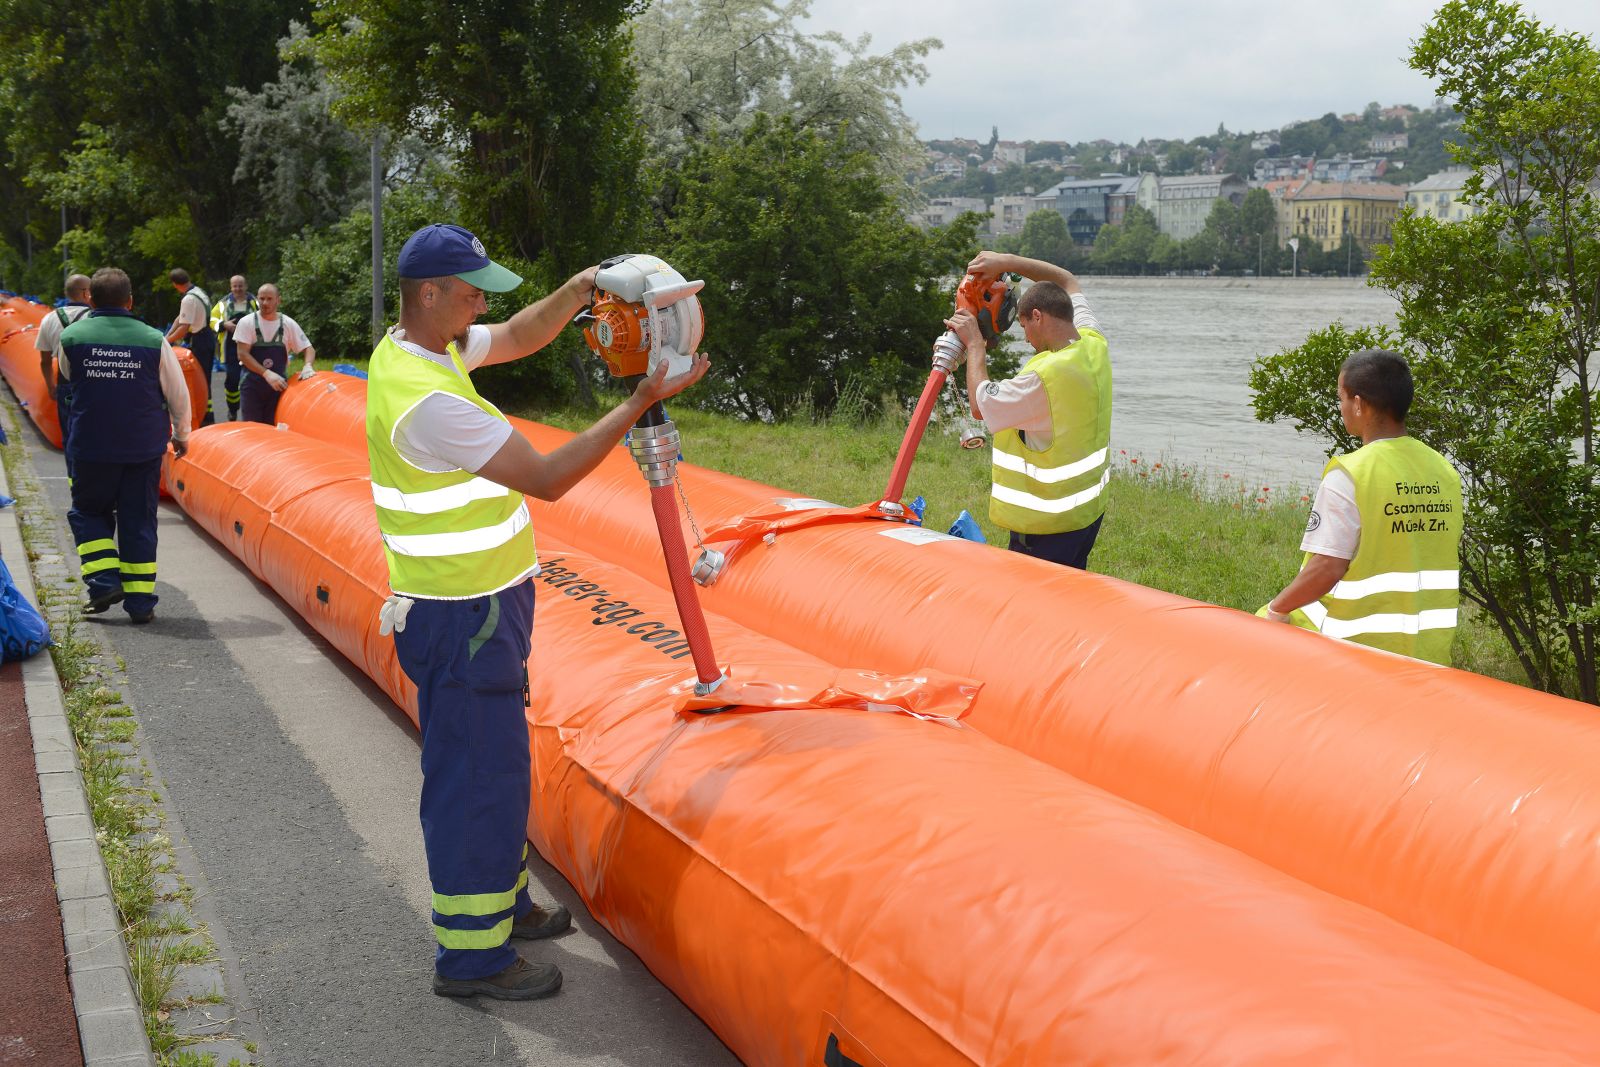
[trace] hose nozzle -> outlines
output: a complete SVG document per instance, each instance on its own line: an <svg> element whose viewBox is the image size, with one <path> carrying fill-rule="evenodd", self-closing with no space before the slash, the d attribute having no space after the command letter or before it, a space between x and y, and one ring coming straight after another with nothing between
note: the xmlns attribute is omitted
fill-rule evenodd
<svg viewBox="0 0 1600 1067"><path fill-rule="evenodd" d="M668 486L674 482L676 463L680 453L680 437L675 425L669 418L651 427L635 427L629 437L629 449L650 487Z"/></svg>
<svg viewBox="0 0 1600 1067"><path fill-rule="evenodd" d="M964 354L965 347L958 335L951 331L947 331L934 342L934 351L933 362L936 369L941 370L947 374L952 373Z"/></svg>

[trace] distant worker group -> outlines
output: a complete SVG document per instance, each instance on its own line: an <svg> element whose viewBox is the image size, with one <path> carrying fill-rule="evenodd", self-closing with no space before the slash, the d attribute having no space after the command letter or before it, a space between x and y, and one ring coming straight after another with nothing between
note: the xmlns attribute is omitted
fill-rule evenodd
<svg viewBox="0 0 1600 1067"><path fill-rule="evenodd" d="M167 278L180 295L178 313L165 335L132 315L132 282L118 268L102 268L93 278L72 274L64 285L64 301L41 321L35 342L44 381L53 387L73 505L69 514L88 597L82 613L97 616L120 602L136 624L154 617L155 516L161 459L169 439L181 455L192 423L188 389L173 345L185 344L203 372L205 387L203 425L214 422L210 393L219 333L224 339L228 418L273 424L292 356L302 356L301 380L315 373L315 350L301 325L280 310L280 291L270 282L250 296L243 276L233 276L228 294L213 306L184 269L173 269Z"/></svg>

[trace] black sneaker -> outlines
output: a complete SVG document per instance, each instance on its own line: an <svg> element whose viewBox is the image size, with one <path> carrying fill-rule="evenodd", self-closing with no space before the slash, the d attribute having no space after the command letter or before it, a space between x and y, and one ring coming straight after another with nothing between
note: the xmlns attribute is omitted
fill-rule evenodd
<svg viewBox="0 0 1600 1067"><path fill-rule="evenodd" d="M496 974L476 979L447 979L435 972L432 981L432 991L439 996L464 998L480 995L503 1000L529 1000L551 996L559 990L562 984L562 973L552 964L534 964L519 956L515 962Z"/></svg>
<svg viewBox="0 0 1600 1067"><path fill-rule="evenodd" d="M571 925L571 914L565 906L557 905L547 908L536 904L528 914L514 921L510 936L517 939L537 940L553 937L569 929Z"/></svg>
<svg viewBox="0 0 1600 1067"><path fill-rule="evenodd" d="M92 594L81 610L82 615L95 615L103 613L111 607L124 599L124 592L119 589L96 594Z"/></svg>
<svg viewBox="0 0 1600 1067"><path fill-rule="evenodd" d="M147 624L153 621L155 615L154 608L142 613L129 613L130 622L137 625Z"/></svg>

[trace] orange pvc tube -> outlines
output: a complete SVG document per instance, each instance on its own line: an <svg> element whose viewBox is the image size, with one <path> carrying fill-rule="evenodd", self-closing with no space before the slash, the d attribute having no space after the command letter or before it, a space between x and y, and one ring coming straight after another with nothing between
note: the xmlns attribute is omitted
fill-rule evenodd
<svg viewBox="0 0 1600 1067"><path fill-rule="evenodd" d="M62 447L62 432L52 389L54 382L45 382L40 365L40 354L35 347L38 326L50 308L19 297L0 298L0 373L42 436L56 448Z"/></svg>
<svg viewBox="0 0 1600 1067"><path fill-rule="evenodd" d="M875 521L798 529L746 550L702 596L706 608L834 663L903 673L924 664L984 682L967 722L993 738L1328 892L1368 907L1591 1008L1600 1008L1593 961L1600 958L1600 925L1593 921L1594 888L1600 885L1600 718L1591 707L1469 674L1367 650L1114 579L1069 570L941 535ZM655 581L662 565L651 519L633 497L636 470L621 451L556 504L534 503L540 536L566 537ZM348 447L362 448L363 382L310 393L280 409L280 419ZM683 463L679 472L702 527L731 519L790 494ZM571 435L513 419L538 449L548 452Z"/></svg>
<svg viewBox="0 0 1600 1067"><path fill-rule="evenodd" d="M1287 1064L1562 1063L1600 1060L1600 1017L1373 913L1316 891L972 731L864 711L787 710L684 717L671 713L669 691L694 677L688 665L661 654L640 622L673 617L669 594L631 571L583 554L547 533L530 668L531 840L574 884L590 909L750 1064L816 1065L832 1052L863 1064ZM169 473L181 503L415 716L406 685L395 685L392 644L374 635L386 582L363 460L263 426L207 427ZM738 662L815 664L800 652L711 614L716 643ZM573 573L604 590L603 608L585 585L565 584Z"/></svg>

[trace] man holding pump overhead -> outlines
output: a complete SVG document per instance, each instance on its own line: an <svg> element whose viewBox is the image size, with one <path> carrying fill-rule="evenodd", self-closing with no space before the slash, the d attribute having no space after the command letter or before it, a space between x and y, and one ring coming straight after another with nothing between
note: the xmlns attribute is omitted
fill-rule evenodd
<svg viewBox="0 0 1600 1067"><path fill-rule="evenodd" d="M371 359L366 428L375 504L393 592L383 607L379 634L393 632L399 663L418 688L423 780L420 812L432 888L436 953L433 992L442 996L526 1000L556 993L563 978L554 965L529 963L510 946L510 938L540 939L563 932L572 921L565 907L534 905L528 891L526 828L531 782L526 713L536 554L525 494L555 500L597 467L647 407L696 383L708 368L706 357L696 355L690 372L668 380L665 363L617 407L559 449L541 455L473 385L471 370L524 357L547 346L593 294L596 267L586 269L503 324L474 324L487 311L484 293L512 291L522 279L489 258L480 240L460 226L435 224L413 233L399 253L400 322L382 337Z"/></svg>
<svg viewBox="0 0 1600 1067"><path fill-rule="evenodd" d="M1109 441L1111 414L1111 371L1107 343L1073 273L1047 262L986 251L971 260L966 270L987 284L1004 272L1015 272L1035 282L1017 303L1017 321L1035 354L1015 377L999 382L989 379L985 341L972 313L960 310L946 323L964 342L971 413L982 420L993 437L990 518L1011 532L1010 550L1084 570L1104 516L1103 490L1109 479Z"/></svg>

